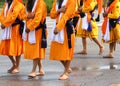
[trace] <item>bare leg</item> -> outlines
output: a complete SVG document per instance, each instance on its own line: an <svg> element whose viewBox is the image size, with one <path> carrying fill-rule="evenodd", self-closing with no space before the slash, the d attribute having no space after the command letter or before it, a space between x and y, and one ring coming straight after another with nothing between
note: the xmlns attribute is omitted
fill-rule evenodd
<svg viewBox="0 0 120 86"><path fill-rule="evenodd" d="M68 60L66 61L65 62L65 69L64 73L60 76L59 80L63 80L68 79L68 71L70 66L70 62L72 61Z"/></svg>
<svg viewBox="0 0 120 86"><path fill-rule="evenodd" d="M16 56L16 69L20 70L19 69L20 61L21 56Z"/></svg>
<svg viewBox="0 0 120 86"><path fill-rule="evenodd" d="M66 61L61 61L62 65L63 63L64 69L66 66ZM72 70L69 66L68 73L71 73L72 71Z"/></svg>
<svg viewBox="0 0 120 86"><path fill-rule="evenodd" d="M43 71L42 64L42 60L39 60L38 62L39 72L35 75L40 76L42 76L46 73Z"/></svg>
<svg viewBox="0 0 120 86"><path fill-rule="evenodd" d="M115 42L112 43L111 42L109 48L110 46L110 53L112 57L113 55L113 54L115 46Z"/></svg>
<svg viewBox="0 0 120 86"><path fill-rule="evenodd" d="M12 62L12 66L8 71L8 73L10 73L14 70L16 66L16 62L14 58L12 57L14 56L8 56L11 62Z"/></svg>
<svg viewBox="0 0 120 86"><path fill-rule="evenodd" d="M65 69L65 61L60 61L63 65Z"/></svg>
<svg viewBox="0 0 120 86"><path fill-rule="evenodd" d="M82 51L77 53L78 54L87 54L87 42L85 37L83 37L82 40L83 50Z"/></svg>
<svg viewBox="0 0 120 86"><path fill-rule="evenodd" d="M114 56L113 51L114 53L115 43L114 41L113 43L111 43L109 44L109 48L110 50L108 55L104 56L104 58L113 58Z"/></svg>
<svg viewBox="0 0 120 86"><path fill-rule="evenodd" d="M19 73L19 69L20 61L20 56L16 56L15 59L16 57L16 66L14 70L12 72L13 74L18 73Z"/></svg>
<svg viewBox="0 0 120 86"><path fill-rule="evenodd" d="M29 74L27 75L30 77L35 77L36 75L36 68L38 64L39 59L38 61L38 59L34 59L33 61L33 65L32 72Z"/></svg>
<svg viewBox="0 0 120 86"><path fill-rule="evenodd" d="M99 39L93 38L92 38L95 43L99 46L100 52L99 50L99 55L102 55L104 50L104 48L100 43L98 40Z"/></svg>

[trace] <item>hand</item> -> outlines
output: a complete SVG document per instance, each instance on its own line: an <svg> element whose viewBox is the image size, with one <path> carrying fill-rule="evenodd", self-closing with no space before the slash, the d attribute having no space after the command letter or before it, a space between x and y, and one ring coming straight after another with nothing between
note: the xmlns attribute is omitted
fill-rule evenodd
<svg viewBox="0 0 120 86"><path fill-rule="evenodd" d="M5 27L2 23L1 25L1 29L5 29Z"/></svg>
<svg viewBox="0 0 120 86"><path fill-rule="evenodd" d="M58 13L65 13L66 11L66 7L64 6L62 7L59 9L58 8Z"/></svg>
<svg viewBox="0 0 120 86"><path fill-rule="evenodd" d="M82 11L82 7L79 7L78 9L78 13L79 11L81 14Z"/></svg>
<svg viewBox="0 0 120 86"><path fill-rule="evenodd" d="M28 28L24 31L27 33L31 32L30 31Z"/></svg>
<svg viewBox="0 0 120 86"><path fill-rule="evenodd" d="M107 17L108 15L108 13L106 11L104 14L103 12L103 17Z"/></svg>
<svg viewBox="0 0 120 86"><path fill-rule="evenodd" d="M33 19L35 16L35 14L33 13L29 13L31 14L28 14L27 18L29 19Z"/></svg>
<svg viewBox="0 0 120 86"><path fill-rule="evenodd" d="M59 31L58 30L56 27L54 30L54 34L57 35Z"/></svg>

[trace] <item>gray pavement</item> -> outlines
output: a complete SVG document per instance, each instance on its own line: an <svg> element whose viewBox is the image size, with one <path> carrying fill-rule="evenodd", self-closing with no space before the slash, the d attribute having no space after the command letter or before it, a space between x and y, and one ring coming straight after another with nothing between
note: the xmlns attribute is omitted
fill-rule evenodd
<svg viewBox="0 0 120 86"><path fill-rule="evenodd" d="M81 40L80 38L76 38L75 41L75 50L74 59L71 64L73 71L70 75L68 80L64 80L62 81L58 80L59 76L60 76L64 69L62 65L57 61L53 61L49 60L50 39L50 34L52 26L53 21L48 17L47 20L48 30L49 34L48 39L48 46L46 54L46 58L47 59L43 60L43 67L46 73L45 76L40 76L33 79L29 79L27 76L27 74L31 72L32 66L32 61L28 60L24 60L23 54L22 56L20 68L20 73L18 74L11 74L7 73L7 68L8 70L11 65L9 59L5 56L0 55L0 86L114 86L111 84L119 84L120 82L120 44L118 44L116 45L115 58L111 59L103 59L102 56L98 55L99 49L97 45L92 41L89 39L87 39L88 43L88 54L86 55L77 55L76 53L82 50L82 45ZM103 55L107 54L109 51L108 46L107 44L103 44L105 48L105 51ZM101 33L100 29L101 23L102 22L98 23L99 28L99 32ZM99 40L101 40L101 34L99 34ZM116 86L120 86L120 85L113 85Z"/></svg>

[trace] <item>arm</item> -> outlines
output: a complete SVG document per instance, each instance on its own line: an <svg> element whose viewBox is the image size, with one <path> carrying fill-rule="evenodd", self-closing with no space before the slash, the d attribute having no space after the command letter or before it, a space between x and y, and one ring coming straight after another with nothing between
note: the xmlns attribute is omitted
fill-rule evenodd
<svg viewBox="0 0 120 86"><path fill-rule="evenodd" d="M56 5L57 1L55 0L52 6L52 8L50 12L50 17L53 19L57 18L59 14L56 9Z"/></svg>
<svg viewBox="0 0 120 86"><path fill-rule="evenodd" d="M19 14L20 21L21 20L27 20L27 18L26 9L24 5L22 5L22 8Z"/></svg>
<svg viewBox="0 0 120 86"><path fill-rule="evenodd" d="M111 14L110 12L108 15L108 18L114 19L118 19L120 15L120 5L117 4L113 10Z"/></svg>
<svg viewBox="0 0 120 86"><path fill-rule="evenodd" d="M2 24L6 27L8 27L15 22L15 21L19 14L21 7L18 5L16 5L13 9L7 16Z"/></svg>
<svg viewBox="0 0 120 86"><path fill-rule="evenodd" d="M97 2L96 1L92 1L90 5L91 6L85 7L83 5L82 10L82 12L88 12L92 11L97 4Z"/></svg>
<svg viewBox="0 0 120 86"><path fill-rule="evenodd" d="M75 5L76 7L74 0L67 0L69 1L68 4L66 12L65 12L57 25L58 26L56 26L59 31L63 29L65 26L67 21L74 16L75 10Z"/></svg>
<svg viewBox="0 0 120 86"><path fill-rule="evenodd" d="M29 24L27 26L28 29L30 29L30 31L34 30L40 23L42 20L43 15L47 12L45 12L46 10L45 11L46 6L44 2L43 4L42 1L38 7L37 7L36 11L35 16L31 21L30 23L29 21Z"/></svg>

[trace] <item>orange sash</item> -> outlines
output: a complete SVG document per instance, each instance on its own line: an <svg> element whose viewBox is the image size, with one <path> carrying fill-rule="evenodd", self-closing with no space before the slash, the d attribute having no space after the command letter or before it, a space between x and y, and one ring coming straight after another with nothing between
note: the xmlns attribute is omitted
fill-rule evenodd
<svg viewBox="0 0 120 86"><path fill-rule="evenodd" d="M87 0L84 2L84 6L85 8L89 6L90 6L90 5L92 1L93 0ZM87 19L89 23L91 20L91 15L88 11L87 15Z"/></svg>
<svg viewBox="0 0 120 86"><path fill-rule="evenodd" d="M102 33L105 34L106 33L106 29L108 20L108 17L106 17L105 16L104 21L102 25ZM113 2L112 3L108 8L107 13L110 13L112 11L116 4L119 0L116 0Z"/></svg>
<svg viewBox="0 0 120 86"><path fill-rule="evenodd" d="M97 0L98 6L98 13L99 15L102 11L103 0Z"/></svg>

